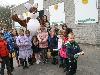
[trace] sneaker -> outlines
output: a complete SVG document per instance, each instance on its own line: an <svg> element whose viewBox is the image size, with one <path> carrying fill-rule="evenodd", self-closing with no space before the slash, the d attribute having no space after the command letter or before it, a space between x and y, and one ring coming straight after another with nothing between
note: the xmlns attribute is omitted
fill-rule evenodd
<svg viewBox="0 0 100 75"><path fill-rule="evenodd" d="M39 61L37 59L36 64L39 64Z"/></svg>
<svg viewBox="0 0 100 75"><path fill-rule="evenodd" d="M40 62L42 61L38 60L39 63L42 63Z"/></svg>

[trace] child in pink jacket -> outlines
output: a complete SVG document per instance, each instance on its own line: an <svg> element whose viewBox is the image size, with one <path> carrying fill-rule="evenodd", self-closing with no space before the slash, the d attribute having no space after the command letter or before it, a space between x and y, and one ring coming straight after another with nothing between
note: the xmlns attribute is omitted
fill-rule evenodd
<svg viewBox="0 0 100 75"><path fill-rule="evenodd" d="M68 41L67 37L64 37L63 32L61 31L59 36L58 43L59 55L59 64L60 62L59 67L62 67L66 70L65 66L68 65L66 63L68 60L67 48L66 47L64 44Z"/></svg>

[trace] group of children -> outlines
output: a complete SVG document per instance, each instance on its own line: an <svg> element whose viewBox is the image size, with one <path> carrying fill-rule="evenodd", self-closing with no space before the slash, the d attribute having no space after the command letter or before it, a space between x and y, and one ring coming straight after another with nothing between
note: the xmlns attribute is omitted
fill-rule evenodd
<svg viewBox="0 0 100 75"><path fill-rule="evenodd" d="M14 68L13 63L13 57L16 57L16 59L19 67L21 64L23 67L23 69L28 68L28 62L31 66L33 63L32 59L33 53L31 46L32 48L32 36L31 38L30 33L27 29L25 32L25 33L24 35L24 30L22 29L21 28L18 35L16 29L12 29L12 31L8 31L7 29L2 30L4 31L0 31L0 51L1 65L1 69L0 74L3 75L4 75L5 64L7 68L7 71L8 75L12 75L11 71L12 72Z"/></svg>
<svg viewBox="0 0 100 75"><path fill-rule="evenodd" d="M34 63L33 59L35 59L36 63L36 64L43 63L51 62L53 64L59 64L59 67L63 67L66 72L66 75L68 74L69 75L74 75L76 73L77 65L77 59L80 54L81 51L81 54L85 54L83 53L82 53L80 48L78 44L79 43L76 43L74 34L71 29L66 28L66 24L62 29L63 30L58 30L55 28L51 28L51 29L48 33L44 27L41 27L37 34L38 35L33 36L33 38L30 34L30 31L28 30L25 31L25 33L23 29L21 29L20 28L19 33L20 34L15 35L14 39L15 41L14 49L17 49L14 52L16 53L16 57L18 64L18 66L22 65L23 69L27 68ZM4 69L5 63L7 67L7 71L8 75L12 75L10 66L11 63L9 61L9 55L11 55L11 53L8 47L10 47L7 45L8 41L7 43L4 37L2 32L1 34L0 32L0 58L2 59L1 74L2 75L4 75ZM35 58L32 57L35 56ZM14 33L16 34L16 32Z"/></svg>
<svg viewBox="0 0 100 75"><path fill-rule="evenodd" d="M72 32L70 34L69 32L66 42L65 40L63 44L62 45L62 46L59 51L60 60L60 64L59 67L63 67L64 69L65 72L66 70L66 75L74 75L76 73L77 67L77 60L80 54L82 54L83 56L84 53L80 48L78 44L75 40L75 36L73 32Z"/></svg>
<svg viewBox="0 0 100 75"><path fill-rule="evenodd" d="M74 75L76 73L77 67L77 60L79 56L80 55L84 55L84 53L80 48L78 44L75 40L75 36L72 30L71 29L66 27L66 25L64 25L62 29L64 30L59 30L58 35L56 35L54 30L52 30L51 29L50 34L48 38L48 44L49 42L48 47L51 51L49 52L47 52L50 58L50 54L51 52L52 63L55 64L59 63L59 67L63 67L65 72L66 72L66 75Z"/></svg>

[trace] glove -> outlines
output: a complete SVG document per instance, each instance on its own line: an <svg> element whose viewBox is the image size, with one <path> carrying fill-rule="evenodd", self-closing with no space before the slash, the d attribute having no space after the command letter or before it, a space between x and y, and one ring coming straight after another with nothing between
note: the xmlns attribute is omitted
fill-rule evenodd
<svg viewBox="0 0 100 75"><path fill-rule="evenodd" d="M74 57L76 59L78 59L79 55L80 54L75 54Z"/></svg>

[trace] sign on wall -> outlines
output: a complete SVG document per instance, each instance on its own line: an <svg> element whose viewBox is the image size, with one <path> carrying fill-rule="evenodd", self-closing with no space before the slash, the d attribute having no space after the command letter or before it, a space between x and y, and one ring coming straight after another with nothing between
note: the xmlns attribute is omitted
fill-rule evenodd
<svg viewBox="0 0 100 75"><path fill-rule="evenodd" d="M97 2L96 0L74 0L75 8L75 24L82 23L97 23L98 21L98 15Z"/></svg>
<svg viewBox="0 0 100 75"><path fill-rule="evenodd" d="M49 6L50 19L50 24L58 24L65 23L65 17L64 6L64 2L61 2L63 3L59 3L54 5Z"/></svg>

